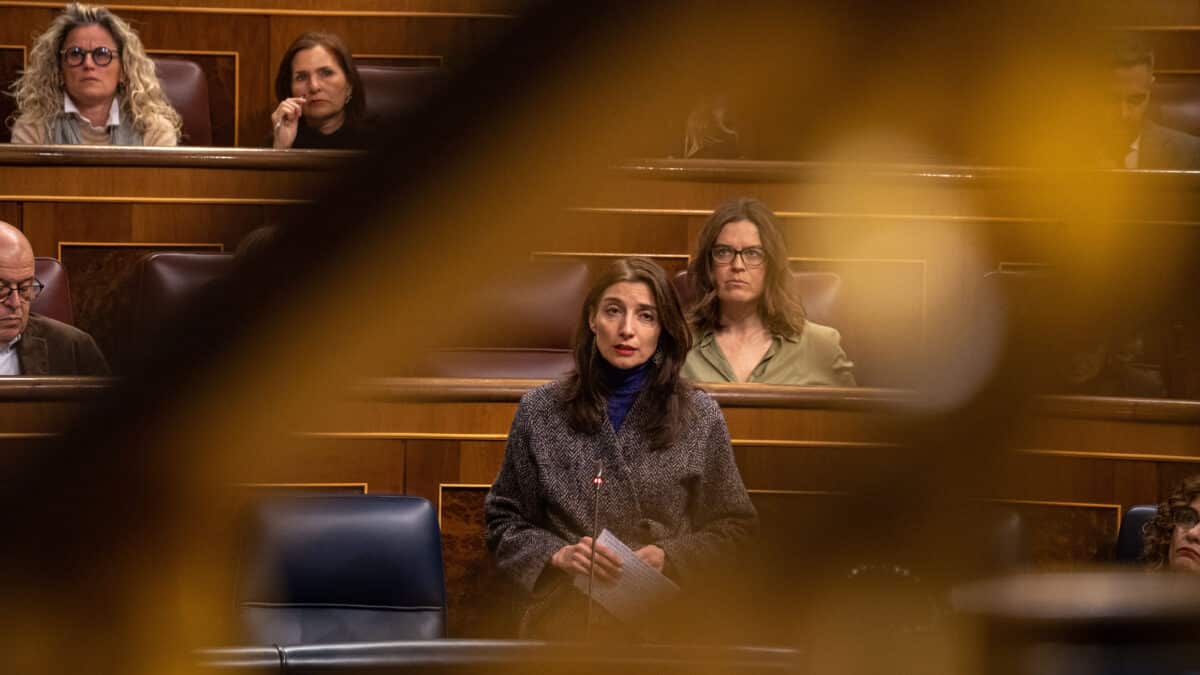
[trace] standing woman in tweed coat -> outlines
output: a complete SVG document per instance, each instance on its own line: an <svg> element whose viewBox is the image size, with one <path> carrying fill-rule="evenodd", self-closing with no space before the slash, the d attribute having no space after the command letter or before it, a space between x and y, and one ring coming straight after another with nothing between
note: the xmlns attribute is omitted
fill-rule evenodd
<svg viewBox="0 0 1200 675"><path fill-rule="evenodd" d="M690 333L673 289L662 269L652 261L637 257L619 260L593 285L582 308L574 347L575 371L563 380L544 385L523 395L510 431L503 466L486 500L487 542L501 569L531 596L521 623L521 636L548 639L578 639L584 635L588 599L572 585L572 576L589 574L593 505L592 480L601 464L605 481L599 497L599 529L607 528L633 550L640 559L679 583L685 595L709 574L731 561L757 528L757 517L734 461L726 424L718 406L707 394L685 384L679 373L690 347ZM600 637L635 640L660 632L657 626L625 626L597 606L593 611L593 631ZM621 569L611 552L597 545L594 576L601 581L620 577Z"/></svg>

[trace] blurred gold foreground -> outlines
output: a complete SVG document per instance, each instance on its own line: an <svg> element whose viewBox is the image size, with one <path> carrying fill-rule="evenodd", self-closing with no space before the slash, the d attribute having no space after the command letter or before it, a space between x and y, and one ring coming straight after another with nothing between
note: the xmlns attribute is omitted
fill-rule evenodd
<svg viewBox="0 0 1200 675"><path fill-rule="evenodd" d="M995 571L975 523L962 520L959 503L988 493L998 455L1007 448L1012 424L1045 365L1057 356L1040 338L1075 331L1128 296L1171 292L1195 258L1120 224L1151 198L1099 172L1085 170L1070 151L1087 131L1086 115L1066 93L1030 112L1034 92L1087 90L1083 56L1073 50L1107 19L1041 7L1035 17L1016 10L920 7L855 15L852 7L700 4L610 8L584 23L564 8L542 8L451 94L465 126L441 135L431 114L429 136L413 135L369 157L289 234L321 253L319 265L284 263L287 303L253 309L251 296L201 318L220 339L220 355L168 381L161 372L125 385L151 399L121 412L132 420L95 419L54 456L17 458L5 471L18 533L62 537L51 546L8 542L0 646L13 673L163 673L192 671L192 650L237 641L231 560L237 544L231 489L243 458L286 463L298 430L342 415L371 414L348 400L350 388L364 377L397 371L414 354L462 330L454 309L475 281L527 265L530 242L559 226L566 208L584 202L609 179L608 168L648 145L666 119L702 90L735 90L745 99L792 116L799 140L845 160L824 198L871 214L896 209L907 197L870 179L869 164L893 159L896 148L931 147L939 138L922 132L953 111L971 120L980 157L1004 156L1049 168L1038 177L976 195L950 197L955 212L1054 213L1062 226L1013 232L1064 272L1064 283L1042 308L1016 318L986 304L945 334L962 336L937 345L942 363L896 426L896 443L913 447L903 466L881 465L858 476L860 493L874 496L872 503L823 514L824 546L804 552L806 565L849 568L863 548L883 547L929 571L919 590L848 582L827 586L814 604L773 620L792 625L811 672L985 672L987 657L976 622L936 604L952 587ZM939 240L968 269L980 268L991 241L966 227ZM892 60L868 60L863 51L885 37L899 42ZM893 536L864 543L864 522ZM563 30L535 46L527 31ZM364 223L341 219L367 207L375 208ZM1128 265L1154 259L1153 275Z"/></svg>

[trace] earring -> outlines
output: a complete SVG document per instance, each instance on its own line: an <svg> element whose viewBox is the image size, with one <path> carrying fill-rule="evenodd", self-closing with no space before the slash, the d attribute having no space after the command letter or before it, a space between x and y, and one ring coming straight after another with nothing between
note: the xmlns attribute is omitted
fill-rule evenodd
<svg viewBox="0 0 1200 675"><path fill-rule="evenodd" d="M653 364L657 367L661 367L662 364L665 358L661 349L656 349L656 351L652 357Z"/></svg>

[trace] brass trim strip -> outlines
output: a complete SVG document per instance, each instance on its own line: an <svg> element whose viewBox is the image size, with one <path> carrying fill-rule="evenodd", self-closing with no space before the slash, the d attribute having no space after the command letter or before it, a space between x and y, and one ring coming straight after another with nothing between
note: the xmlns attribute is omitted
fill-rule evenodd
<svg viewBox="0 0 1200 675"><path fill-rule="evenodd" d="M806 440L766 439L748 439L736 438L730 440L733 446L786 447L829 448L892 449L905 447L904 445L895 443L867 441Z"/></svg>
<svg viewBox="0 0 1200 675"><path fill-rule="evenodd" d="M808 490L765 489L747 489L748 494L780 495L799 496L844 496L849 497L854 495L844 491Z"/></svg>
<svg viewBox="0 0 1200 675"><path fill-rule="evenodd" d="M240 52L235 50L230 51L222 50L212 50L146 49L147 53L175 54L190 55L232 56L234 60L234 115L233 122L234 136L233 143L235 147L239 145L240 121Z"/></svg>
<svg viewBox="0 0 1200 675"><path fill-rule="evenodd" d="M982 501L997 503L1006 503L1032 505L1053 506L1057 507L1094 508L1112 508L1120 511L1123 505L1110 503L1077 502L1073 501L1055 500L1035 500L1003 498L978 498Z"/></svg>
<svg viewBox="0 0 1200 675"><path fill-rule="evenodd" d="M53 438L61 437L63 432L0 432L0 440L32 439Z"/></svg>
<svg viewBox="0 0 1200 675"><path fill-rule="evenodd" d="M776 211L775 215L780 218L814 219L818 218L845 219L857 218L879 220L924 221L976 223L994 222L999 223L1057 223L1057 219L1043 218L990 216L958 216L923 214L869 213L798 211ZM567 207L567 212L601 215L691 216L711 216L711 210L697 209L653 208Z"/></svg>
<svg viewBox="0 0 1200 675"><path fill-rule="evenodd" d="M1029 448L1019 448L1012 451L1016 453L1086 459L1100 459L1126 461L1146 461L1192 463L1200 463L1200 456L1141 453L1127 453L1112 451L1080 451L1045 449Z"/></svg>
<svg viewBox="0 0 1200 675"><path fill-rule="evenodd" d="M369 494L369 485L365 482L337 482L327 483L321 482L317 483L295 482L297 483L287 482L280 483L266 482L251 482L247 483L235 483L239 487L298 487L302 488L315 487L361 487L363 494Z"/></svg>
<svg viewBox="0 0 1200 675"><path fill-rule="evenodd" d="M0 194L0 201L40 203L139 203L143 204L204 205L300 205L313 203L310 199L258 198L162 197L112 196L46 195L10 195Z"/></svg>
<svg viewBox="0 0 1200 675"><path fill-rule="evenodd" d="M609 258L621 258L635 256L651 258L672 259L678 259L689 260L689 254L667 253L627 253L572 251L534 251L530 253L530 257L586 257Z"/></svg>
<svg viewBox="0 0 1200 675"><path fill-rule="evenodd" d="M440 54L400 54L378 53L355 53L351 56L356 59L394 59L398 58L429 59L436 59L440 65L444 65L444 56Z"/></svg>
<svg viewBox="0 0 1200 675"><path fill-rule="evenodd" d="M59 241L57 251L59 260L63 260L63 250L64 246L87 248L114 247L143 247L164 248L168 247L181 248L213 249L219 252L224 252L224 245L219 242L214 243L204 242L199 243L183 242L93 242Z"/></svg>
<svg viewBox="0 0 1200 675"><path fill-rule="evenodd" d="M517 15L492 13L399 11L391 10L312 10L290 9L240 8L235 7L225 8L190 6L164 6L129 4L106 4L107 8L116 12L131 12L253 15L272 16L307 16L330 17L381 18L471 18L494 19L514 19ZM62 2L10 1L0 2L0 7L62 9Z"/></svg>
<svg viewBox="0 0 1200 675"><path fill-rule="evenodd" d="M343 439L350 440L454 440L477 441L498 441L507 440L507 434L501 433L442 433L432 432L428 433L414 432L295 432L299 436L309 438Z"/></svg>

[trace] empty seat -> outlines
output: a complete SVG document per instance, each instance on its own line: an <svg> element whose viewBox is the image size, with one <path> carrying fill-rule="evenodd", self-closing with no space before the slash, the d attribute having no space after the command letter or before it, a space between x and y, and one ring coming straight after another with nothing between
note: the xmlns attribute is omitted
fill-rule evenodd
<svg viewBox="0 0 1200 675"><path fill-rule="evenodd" d="M207 80L203 70L197 63L188 60L165 58L155 58L155 70L165 95L182 119L182 137L179 145L198 146L209 146L213 144L211 113Z"/></svg>
<svg viewBox="0 0 1200 675"><path fill-rule="evenodd" d="M367 93L366 102L366 117L371 120L384 121L405 117L435 96L448 79L448 72L442 67L405 67L370 65L359 65L357 69Z"/></svg>
<svg viewBox="0 0 1200 675"><path fill-rule="evenodd" d="M589 270L585 262L546 261L533 263L516 275L507 275L476 286L476 290L455 309L468 324L459 336L445 346L421 356L408 374L435 377L523 378L548 379L559 377L573 368L572 345L574 333L589 286Z"/></svg>
<svg viewBox="0 0 1200 675"><path fill-rule="evenodd" d="M256 507L247 533L238 598L249 644L291 645L373 641L426 640L445 637L446 605L440 534L435 508L425 499L409 496L365 495L277 497L265 500Z"/></svg>
<svg viewBox="0 0 1200 675"><path fill-rule="evenodd" d="M68 273L59 260L49 257L36 257L35 262L35 277L44 285L44 289L31 305L32 312L72 325L74 320Z"/></svg>
<svg viewBox="0 0 1200 675"><path fill-rule="evenodd" d="M233 256L228 253L167 251L152 253L141 258L135 265L124 292L124 329L114 336L120 341L116 346L117 361L122 364L130 363L157 341L165 328L196 292L212 282L229 274L233 268Z"/></svg>

